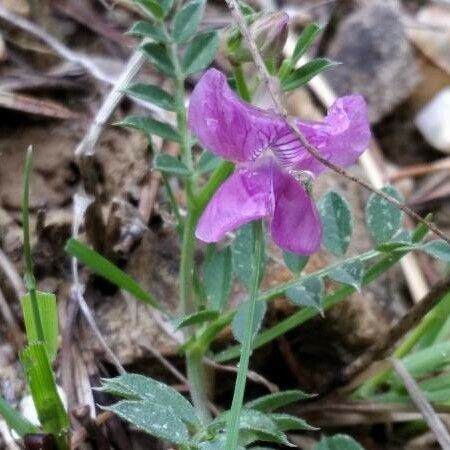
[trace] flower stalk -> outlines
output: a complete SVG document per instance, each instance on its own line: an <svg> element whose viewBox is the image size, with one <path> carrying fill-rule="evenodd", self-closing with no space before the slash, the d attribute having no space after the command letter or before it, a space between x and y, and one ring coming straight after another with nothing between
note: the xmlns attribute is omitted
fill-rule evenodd
<svg viewBox="0 0 450 450"><path fill-rule="evenodd" d="M234 450L238 447L239 433L239 425L245 390L246 380L250 358L252 350L252 343L254 335L254 328L256 305L261 275L262 259L263 255L261 241L263 238L263 228L261 220L253 222L254 235L253 250L253 270L250 293L250 305L246 324L244 340L242 346L238 372L235 387L227 430L226 450Z"/></svg>

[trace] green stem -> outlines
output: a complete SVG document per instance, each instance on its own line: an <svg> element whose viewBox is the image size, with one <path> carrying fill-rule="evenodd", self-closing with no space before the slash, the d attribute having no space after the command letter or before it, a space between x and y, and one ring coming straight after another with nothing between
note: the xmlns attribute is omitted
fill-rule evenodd
<svg viewBox="0 0 450 450"><path fill-rule="evenodd" d="M233 71L234 78L235 80L238 93L243 100L247 102L251 102L251 96L245 77L241 64L239 64L234 66Z"/></svg>
<svg viewBox="0 0 450 450"><path fill-rule="evenodd" d="M33 265L31 251L29 225L29 190L32 161L32 147L30 146L27 151L25 166L23 190L22 211L23 235L25 262L26 267L25 272L25 280L26 286L29 292L34 322L36 327L37 337L39 341L44 342L44 335L42 323L40 315L36 291L36 283L33 272Z"/></svg>
<svg viewBox="0 0 450 450"><path fill-rule="evenodd" d="M186 352L186 365L187 375L189 382L189 388L192 400L192 401L202 423L206 426L211 420L212 416L208 408L207 387L207 380L205 371L205 367L203 363L204 353L199 347L195 347Z"/></svg>
<svg viewBox="0 0 450 450"><path fill-rule="evenodd" d="M254 268L252 277L250 293L250 305L246 325L244 339L242 345L240 361L233 398L228 425L225 450L236 450L239 438L239 425L245 390L246 380L251 353L254 328L254 322L259 285L261 277L261 273L262 248L261 241L263 233L261 220L253 223L255 237L253 251L253 264Z"/></svg>

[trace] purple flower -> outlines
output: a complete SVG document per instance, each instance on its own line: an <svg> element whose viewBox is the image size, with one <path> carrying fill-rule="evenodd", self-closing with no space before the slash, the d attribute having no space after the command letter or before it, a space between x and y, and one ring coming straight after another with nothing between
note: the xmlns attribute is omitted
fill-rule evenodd
<svg viewBox="0 0 450 450"><path fill-rule="evenodd" d="M225 76L217 70L210 69L203 76L193 91L189 109L189 126L203 147L222 158L237 163L236 170L219 188L201 216L196 232L196 237L205 242L216 242L221 240L226 234L244 224L257 219L268 218L271 222L271 234L274 241L280 248L302 255L313 254L320 246L322 234L321 222L315 205L300 179L303 172L313 176L322 172L326 167L308 153L291 131L281 116L269 111L264 111L244 102L229 88ZM370 135L366 104L361 96L349 96L338 99L331 107L323 122L309 122L297 120L298 127L308 140L313 145L331 162L344 167L353 164L363 152L369 143Z"/></svg>

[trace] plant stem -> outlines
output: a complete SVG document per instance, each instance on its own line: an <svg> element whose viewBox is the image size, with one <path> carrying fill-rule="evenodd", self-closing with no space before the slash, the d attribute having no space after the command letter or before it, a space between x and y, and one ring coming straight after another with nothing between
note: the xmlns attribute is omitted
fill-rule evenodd
<svg viewBox="0 0 450 450"><path fill-rule="evenodd" d="M205 373L205 367L203 363L204 353L199 347L195 347L186 352L186 364L187 376L189 383L189 389L194 406L202 423L206 426L211 420L211 414L208 408L207 387L207 383Z"/></svg>
<svg viewBox="0 0 450 450"><path fill-rule="evenodd" d="M238 93L243 100L247 102L251 102L251 97L245 77L241 64L238 64L234 66L233 71L235 81Z"/></svg>
<svg viewBox="0 0 450 450"><path fill-rule="evenodd" d="M250 305L246 325L244 339L242 346L238 372L236 382L227 430L227 436L225 450L236 450L239 438L239 428L240 416L243 403L247 375L250 357L252 350L252 345L254 329L254 319L259 286L261 275L261 270L262 248L261 241L263 233L261 220L253 223L255 239L254 237L253 256L253 273L251 282L250 297Z"/></svg>
<svg viewBox="0 0 450 450"><path fill-rule="evenodd" d="M23 190L22 211L23 235L25 262L26 267L25 272L25 280L26 286L29 292L32 309L34 323L36 328L37 336L39 341L44 342L44 335L42 323L40 315L36 291L36 283L33 272L33 265L31 251L29 225L29 188L32 163L32 147L30 146L27 151L25 166Z"/></svg>

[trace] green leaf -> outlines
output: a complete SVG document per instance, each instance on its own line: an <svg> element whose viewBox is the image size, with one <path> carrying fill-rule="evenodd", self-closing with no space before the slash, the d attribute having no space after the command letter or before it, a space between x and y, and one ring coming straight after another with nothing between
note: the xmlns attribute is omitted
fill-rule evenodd
<svg viewBox="0 0 450 450"><path fill-rule="evenodd" d="M38 433L39 429L24 417L16 410L10 405L0 396L0 417L2 417L7 424L9 428L15 431L18 435L22 437L27 434Z"/></svg>
<svg viewBox="0 0 450 450"><path fill-rule="evenodd" d="M290 270L294 273L299 273L303 270L307 263L309 259L309 256L306 256L298 255L294 253L286 251L283 251L283 258L285 263L289 270Z"/></svg>
<svg viewBox="0 0 450 450"><path fill-rule="evenodd" d="M218 251L214 248L209 249L203 265L203 276L204 286L208 302L209 308L221 311L225 305L231 289L232 283L232 263L231 248L228 246Z"/></svg>
<svg viewBox="0 0 450 450"><path fill-rule="evenodd" d="M270 414L269 417L276 423L277 427L280 431L297 431L301 430L310 431L315 431L319 429L308 424L305 420L298 417L287 414Z"/></svg>
<svg viewBox="0 0 450 450"><path fill-rule="evenodd" d="M199 34L194 37L187 47L184 56L182 65L185 76L187 76L201 71L208 67L213 61L217 53L219 46L219 39L217 31L208 31Z"/></svg>
<svg viewBox="0 0 450 450"><path fill-rule="evenodd" d="M359 291L363 280L364 272L364 267L362 262L358 259L348 262L344 262L332 270L328 273L328 277L333 280L339 283L352 286Z"/></svg>
<svg viewBox="0 0 450 450"><path fill-rule="evenodd" d="M323 244L328 250L336 256L341 256L345 254L347 250L351 240L353 224L352 215L349 204L339 193L331 191L321 198L318 204L318 208L323 227Z"/></svg>
<svg viewBox="0 0 450 450"><path fill-rule="evenodd" d="M291 58L292 66L295 66L300 58L304 55L311 45L317 36L321 31L321 27L315 23L311 23L306 26L303 30L298 38L294 51Z"/></svg>
<svg viewBox="0 0 450 450"><path fill-rule="evenodd" d="M198 176L200 176L213 170L219 165L222 160L211 152L206 150L202 152L202 153L198 161L197 166L194 173Z"/></svg>
<svg viewBox="0 0 450 450"><path fill-rule="evenodd" d="M371 234L376 243L386 242L393 237L401 225L403 215L401 210L376 194L372 194L369 199L365 209L366 223ZM398 190L392 186L385 186L382 191L401 202L404 200Z"/></svg>
<svg viewBox="0 0 450 450"><path fill-rule="evenodd" d="M277 428L276 423L267 415L257 410L243 409L241 413L239 427L239 434L240 440L243 444L247 445L253 442L259 441L272 442L287 446L294 447L288 440L285 434Z"/></svg>
<svg viewBox="0 0 450 450"><path fill-rule="evenodd" d="M138 299L156 308L160 309L160 307L150 294L140 287L134 279L113 264L95 251L87 247L75 239L71 238L66 242L65 251L75 258L81 263L85 265L98 275L106 279L120 288L125 290Z"/></svg>
<svg viewBox="0 0 450 450"><path fill-rule="evenodd" d="M135 36L150 38L157 42L165 43L169 42L169 38L165 32L158 26L153 23L146 21L139 21L134 23L130 29L127 34Z"/></svg>
<svg viewBox="0 0 450 450"><path fill-rule="evenodd" d="M175 69L172 61L170 57L164 44L158 43L146 43L140 47L152 64L163 74L169 77L175 78Z"/></svg>
<svg viewBox="0 0 450 450"><path fill-rule="evenodd" d="M213 310L204 310L173 320L172 322L175 328L178 329L189 326L202 324L216 319L220 316L220 312Z"/></svg>
<svg viewBox="0 0 450 450"><path fill-rule="evenodd" d="M157 135L165 139L177 142L181 141L180 137L177 131L170 125L148 117L130 116L115 124L136 129L145 133L148 137L150 139L152 135Z"/></svg>
<svg viewBox="0 0 450 450"><path fill-rule="evenodd" d="M311 306L314 307L320 311L322 311L322 300L324 288L322 279L316 277L312 277L286 290L286 296L291 302L300 307L307 307Z"/></svg>
<svg viewBox="0 0 450 450"><path fill-rule="evenodd" d="M185 444L189 439L189 434L186 425L174 413L171 409L160 404L149 401L137 401L123 400L111 406L103 407L103 409L110 411L134 425L139 429L162 440L171 442L177 444Z"/></svg>
<svg viewBox="0 0 450 450"><path fill-rule="evenodd" d="M57 308L56 297L54 294L36 291L39 313L42 321L44 337L44 343L49 360L53 361L56 355L58 347L58 312ZM28 293L23 297L22 306L28 341L34 343L39 341L38 334L34 318L30 294Z"/></svg>
<svg viewBox="0 0 450 450"><path fill-rule="evenodd" d="M178 417L184 422L195 427L199 426L200 422L193 407L188 400L171 387L165 384L139 374L125 374L114 378L105 380L100 390L115 395L122 397L128 400L137 400L159 405L170 411Z"/></svg>
<svg viewBox="0 0 450 450"><path fill-rule="evenodd" d="M146 84L136 83L127 88L126 94L134 98L140 99L150 103L158 106L166 110L173 111L176 109L175 100L173 96L157 86Z"/></svg>
<svg viewBox="0 0 450 450"><path fill-rule="evenodd" d="M295 70L288 76L282 81L282 87L284 91L289 91L297 88L304 85L317 75L324 71L332 68L338 65L339 63L330 60L326 58L317 58L305 64L299 68Z"/></svg>
<svg viewBox="0 0 450 450"><path fill-rule="evenodd" d="M177 12L174 18L172 36L175 42L180 43L190 38L197 29L201 21L203 14L205 4L205 0L195 0L187 4Z"/></svg>
<svg viewBox="0 0 450 450"><path fill-rule="evenodd" d="M20 354L20 358L37 413L39 420L43 427L44 431L58 435L69 427L69 420L56 388L56 384L48 358L46 349L43 343L33 343L26 347Z"/></svg>
<svg viewBox="0 0 450 450"><path fill-rule="evenodd" d="M157 153L153 161L153 168L156 170L173 175L186 177L191 175L191 173L187 166L181 161L174 157L168 154L162 153Z"/></svg>
<svg viewBox="0 0 450 450"><path fill-rule="evenodd" d="M438 239L429 242L421 247L423 251L433 257L444 261L450 264L450 246L447 242L442 239Z"/></svg>
<svg viewBox="0 0 450 450"><path fill-rule="evenodd" d="M253 257L252 259L254 245L255 235L252 223L250 223L240 227L232 244L232 255L233 269L235 273L247 289L250 289L253 271L254 270L253 263ZM263 245L263 256L261 259L262 266L260 271L261 279L264 272L265 260L265 241L262 239L261 245Z"/></svg>
<svg viewBox="0 0 450 450"><path fill-rule="evenodd" d="M152 18L161 19L167 16L170 12L172 8L173 4L173 0L134 0L135 3L147 14Z"/></svg>
<svg viewBox="0 0 450 450"><path fill-rule="evenodd" d="M272 393L258 398L245 404L245 408L257 410L263 412L270 412L299 401L312 398L315 395L308 394L300 390L287 390L289 391L278 392Z"/></svg>
<svg viewBox="0 0 450 450"><path fill-rule="evenodd" d="M364 450L354 439L346 435L336 435L332 437L324 437L312 450Z"/></svg>
<svg viewBox="0 0 450 450"><path fill-rule="evenodd" d="M250 301L246 301L240 304L234 317L232 323L232 328L233 334L235 338L238 342L243 343L248 319L250 305ZM256 304L254 319L253 326L254 324L252 340L256 336L261 326L264 319L265 314L267 310L267 306L266 302L257 301Z"/></svg>

